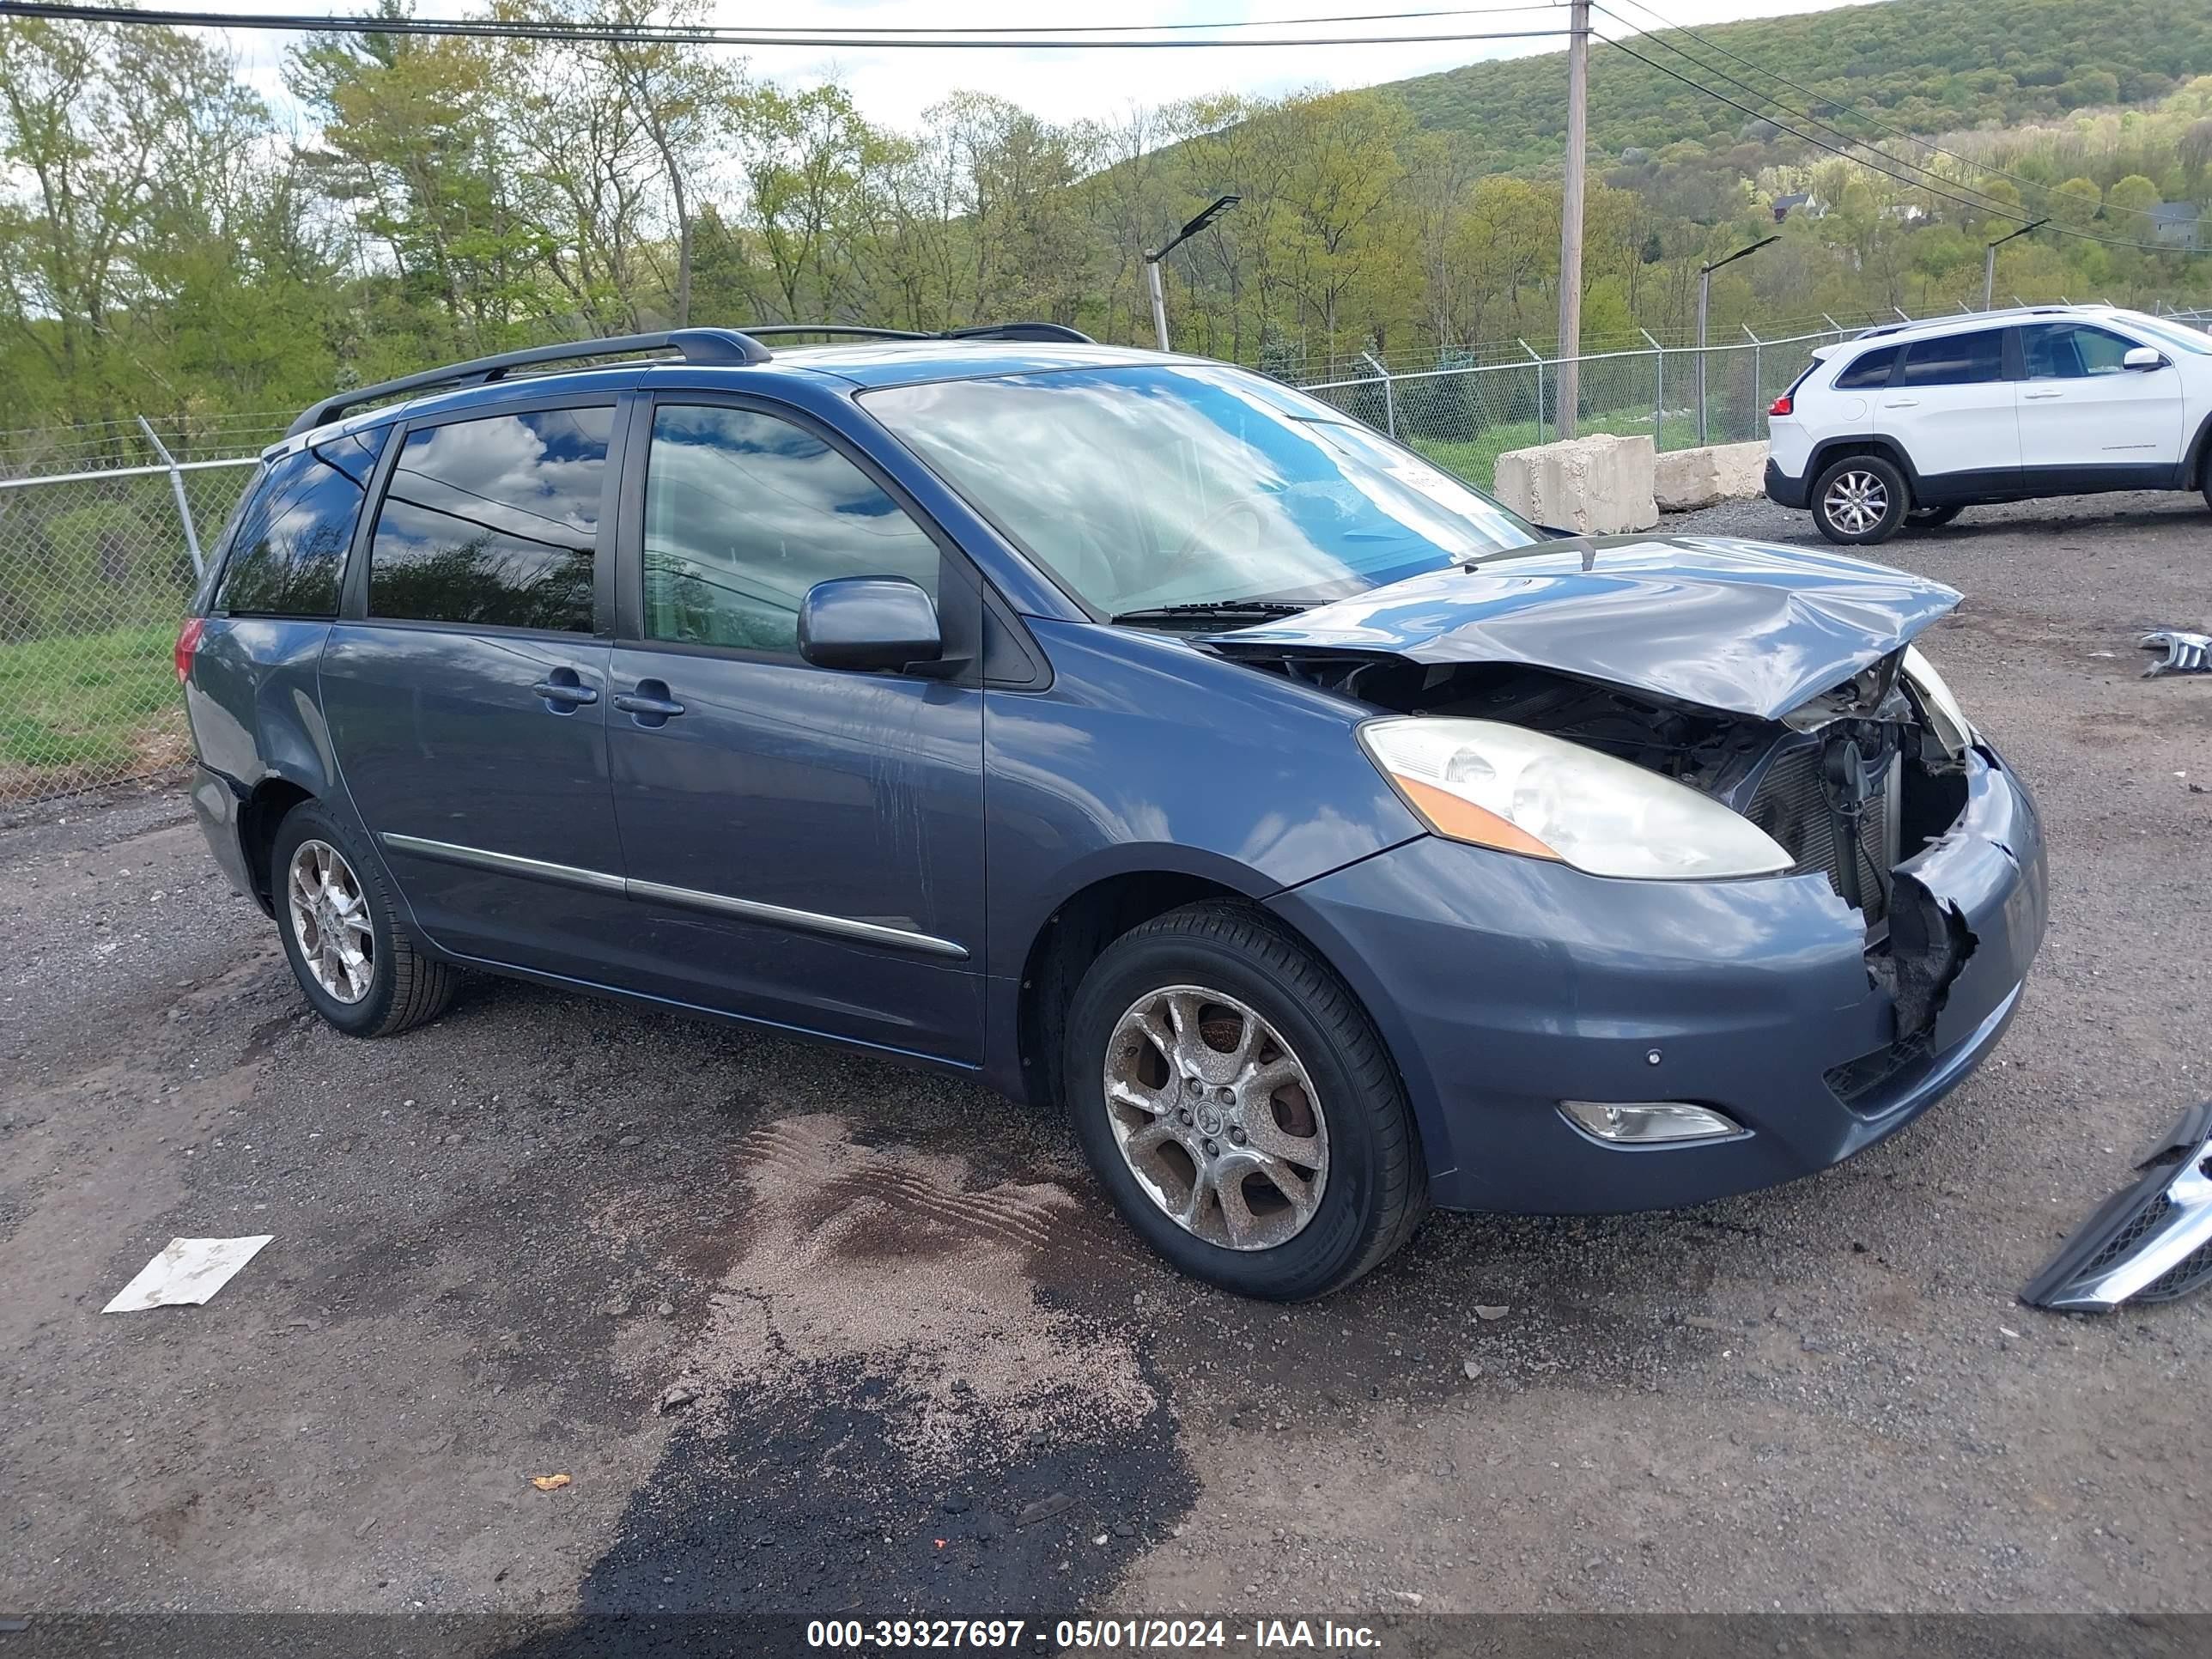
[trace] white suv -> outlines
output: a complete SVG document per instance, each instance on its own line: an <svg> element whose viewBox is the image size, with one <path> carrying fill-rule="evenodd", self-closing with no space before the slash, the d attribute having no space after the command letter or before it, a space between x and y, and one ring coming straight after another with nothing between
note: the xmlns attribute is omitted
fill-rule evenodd
<svg viewBox="0 0 2212 1659"><path fill-rule="evenodd" d="M1808 507L1826 538L1844 544L1880 543L1902 526L1940 526L1970 504L2124 489L2203 489L2212 502L2207 441L2212 439L2212 337L2179 323L2103 306L2049 306L1878 327L1844 344L1817 349L1813 363L1770 409L1771 448L1764 481L1766 496L1784 507Z"/></svg>

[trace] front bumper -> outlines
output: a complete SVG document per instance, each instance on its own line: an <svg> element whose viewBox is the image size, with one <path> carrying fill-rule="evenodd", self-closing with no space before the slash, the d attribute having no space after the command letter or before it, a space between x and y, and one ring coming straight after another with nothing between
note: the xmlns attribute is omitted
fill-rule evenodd
<svg viewBox="0 0 2212 1659"><path fill-rule="evenodd" d="M1926 1034L1900 1046L1897 1004L1869 975L1863 923L1819 874L1711 883L1620 881L1425 836L1277 896L1271 904L1328 954L1359 992L1394 1051L1419 1118L1434 1198L1445 1207L1547 1213L1621 1212L1685 1205L1771 1185L1828 1167L1896 1130L1958 1085L1994 1044L2014 1012L2046 921L2045 868L2040 824L2028 793L1992 751L1968 753L1966 807L1948 833L1899 867L1899 886L1917 882L1956 951ZM1557 1110L1559 1100L1681 1100L1717 1108L1749 1132L1726 1140L1641 1147L1611 1146L1574 1128Z"/></svg>
<svg viewBox="0 0 2212 1659"><path fill-rule="evenodd" d="M1765 465L1763 481L1764 491L1767 498L1777 504L1790 508L1804 509L1809 500L1809 479L1790 477L1771 456Z"/></svg>

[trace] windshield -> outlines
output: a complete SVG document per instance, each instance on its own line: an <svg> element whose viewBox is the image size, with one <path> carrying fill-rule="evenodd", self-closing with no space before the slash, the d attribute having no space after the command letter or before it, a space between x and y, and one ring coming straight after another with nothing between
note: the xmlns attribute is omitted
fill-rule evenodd
<svg viewBox="0 0 2212 1659"><path fill-rule="evenodd" d="M1165 363L914 385L868 393L866 405L963 495L1080 598L1109 616L1169 606L1248 602L1316 604L1541 539L1538 532L1478 492L1325 404L1234 368Z"/></svg>

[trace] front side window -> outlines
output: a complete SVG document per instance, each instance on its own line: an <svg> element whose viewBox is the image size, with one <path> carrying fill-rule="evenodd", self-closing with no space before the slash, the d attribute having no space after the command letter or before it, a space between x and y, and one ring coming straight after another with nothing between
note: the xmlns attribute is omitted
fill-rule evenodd
<svg viewBox="0 0 2212 1659"><path fill-rule="evenodd" d="M2032 325L2021 330L2027 375L2032 379L2075 379L2125 373L2124 356L2136 343L2102 328L2075 323Z"/></svg>
<svg viewBox="0 0 2212 1659"><path fill-rule="evenodd" d="M1324 404L1238 370L1180 364L1146 365L935 382L866 393L864 405L983 514L1094 608L1113 615L1168 605L1264 601L1308 605L1352 595L1408 576L1538 543L1540 533L1476 490Z"/></svg>
<svg viewBox="0 0 2212 1659"><path fill-rule="evenodd" d="M940 555L935 544L860 467L813 434L789 422L750 410L726 407L661 405L655 410L646 478L643 561L645 632L651 640L798 655L797 622L800 602L816 582L842 577L885 575L910 579L936 599Z"/></svg>
<svg viewBox="0 0 2212 1659"><path fill-rule="evenodd" d="M1864 354L1855 360L1840 373L1833 383L1835 388L1843 390L1864 389L1886 386L1890 379L1900 349L1893 346Z"/></svg>
<svg viewBox="0 0 2212 1659"><path fill-rule="evenodd" d="M232 615L335 617L344 564L367 484L387 428L380 427L343 436L282 458L270 468L225 533L230 550L212 607Z"/></svg>
<svg viewBox="0 0 2212 1659"><path fill-rule="evenodd" d="M1978 384L2002 380L2002 330L1983 331L1921 340L1907 346L1899 383L1909 386Z"/></svg>
<svg viewBox="0 0 2212 1659"><path fill-rule="evenodd" d="M410 432L394 466L369 550L368 614L374 617L589 633L594 627L594 555L614 410L611 405L547 410L453 422Z"/></svg>

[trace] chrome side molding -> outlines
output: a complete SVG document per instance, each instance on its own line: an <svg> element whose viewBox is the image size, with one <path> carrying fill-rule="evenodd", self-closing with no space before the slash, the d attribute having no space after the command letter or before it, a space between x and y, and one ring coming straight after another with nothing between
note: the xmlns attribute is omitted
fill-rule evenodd
<svg viewBox="0 0 2212 1659"><path fill-rule="evenodd" d="M390 848L427 859L601 891L621 893L626 889L625 878L618 875L485 849L386 831L379 839Z"/></svg>
<svg viewBox="0 0 2212 1659"><path fill-rule="evenodd" d="M2052 1310L2109 1312L2124 1304L2172 1301L2212 1280L2212 1100L2191 1107L2137 1166L2139 1180L2107 1200L2070 1235L2063 1248L2020 1293L2023 1303Z"/></svg>
<svg viewBox="0 0 2212 1659"><path fill-rule="evenodd" d="M443 862L628 896L631 899L702 910L799 932L900 949L952 960L967 961L969 952L961 945L912 928L803 910L698 890L628 878L617 874L393 832L383 832L379 840L392 850Z"/></svg>

